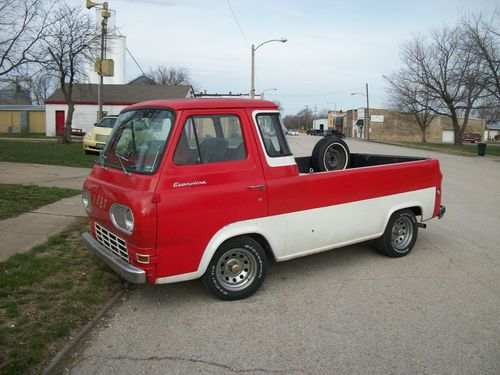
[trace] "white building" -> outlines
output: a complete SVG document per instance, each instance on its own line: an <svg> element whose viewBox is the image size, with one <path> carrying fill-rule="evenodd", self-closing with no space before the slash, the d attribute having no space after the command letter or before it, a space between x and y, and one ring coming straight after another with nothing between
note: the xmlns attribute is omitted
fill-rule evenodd
<svg viewBox="0 0 500 375"><path fill-rule="evenodd" d="M132 104L148 100L163 99L186 98L194 97L194 92L192 87L187 85L181 86L162 86L137 84L115 85L103 85L103 111L105 115L118 115L122 109ZM90 131L96 122L98 109L97 96L97 84L75 84L73 88L73 101L75 105L72 124L72 129L80 129L84 132ZM46 136L52 136L61 134L64 128L68 108L61 89L58 89L45 101Z"/></svg>
<svg viewBox="0 0 500 375"><path fill-rule="evenodd" d="M324 118L325 119L319 119L313 120L313 126L312 128L316 130L324 130L328 129L328 119Z"/></svg>

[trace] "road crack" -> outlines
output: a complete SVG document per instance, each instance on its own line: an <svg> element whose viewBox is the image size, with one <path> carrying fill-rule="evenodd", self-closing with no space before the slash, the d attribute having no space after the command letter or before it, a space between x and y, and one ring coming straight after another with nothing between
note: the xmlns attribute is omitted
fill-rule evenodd
<svg viewBox="0 0 500 375"><path fill-rule="evenodd" d="M162 361L166 360L173 361L181 361L191 363L208 365L227 370L233 372L240 372L246 373L257 372L273 374L286 374L297 373L306 374L307 372L303 369L290 369L274 370L270 369L258 368L245 369L232 367L221 363L199 359L192 358L179 356L157 356L143 357L121 356L113 356L106 359L117 360L144 361Z"/></svg>

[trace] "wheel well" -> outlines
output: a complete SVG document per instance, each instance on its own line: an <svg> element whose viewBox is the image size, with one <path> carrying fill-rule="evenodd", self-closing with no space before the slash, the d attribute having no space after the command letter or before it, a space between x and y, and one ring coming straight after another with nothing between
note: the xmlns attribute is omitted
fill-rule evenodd
<svg viewBox="0 0 500 375"><path fill-rule="evenodd" d="M412 211L415 215L416 216L422 216L422 211L421 207L415 206L413 207L409 207L408 209Z"/></svg>
<svg viewBox="0 0 500 375"><path fill-rule="evenodd" d="M256 241L262 246L265 251L268 258L269 259L275 259L274 254L270 245L266 238L263 235L255 233L247 233L249 234L245 234L250 237Z"/></svg>

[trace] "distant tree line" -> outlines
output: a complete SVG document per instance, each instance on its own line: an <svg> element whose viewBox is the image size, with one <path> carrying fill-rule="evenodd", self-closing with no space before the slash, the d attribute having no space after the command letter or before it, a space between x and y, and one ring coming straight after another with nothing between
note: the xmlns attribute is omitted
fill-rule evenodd
<svg viewBox="0 0 500 375"><path fill-rule="evenodd" d="M388 85L388 93L391 107L396 110L413 114L420 128L423 142L425 142L425 131L436 115L448 116L452 121L456 145L462 145L462 139L470 116L476 113L488 121L500 120L500 12L498 8L490 17L480 14L464 16L452 27L447 26L434 30L427 36L416 36L402 45L401 50L402 66L399 71L384 77Z"/></svg>
<svg viewBox="0 0 500 375"><path fill-rule="evenodd" d="M327 118L328 114L328 109L323 109L316 113L312 109L306 106L294 115L287 115L283 118L284 126L288 129L312 129L313 124L313 120L323 118Z"/></svg>

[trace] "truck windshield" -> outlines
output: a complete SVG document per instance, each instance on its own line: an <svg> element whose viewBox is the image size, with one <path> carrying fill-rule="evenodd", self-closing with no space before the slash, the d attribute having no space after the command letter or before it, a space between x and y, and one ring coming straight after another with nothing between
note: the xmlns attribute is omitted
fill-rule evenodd
<svg viewBox="0 0 500 375"><path fill-rule="evenodd" d="M175 115L173 111L162 109L139 109L125 112L121 114L118 118L112 134L111 139L103 153L103 165L123 170L126 173L136 173L151 174L155 172L160 162L174 122Z"/></svg>

